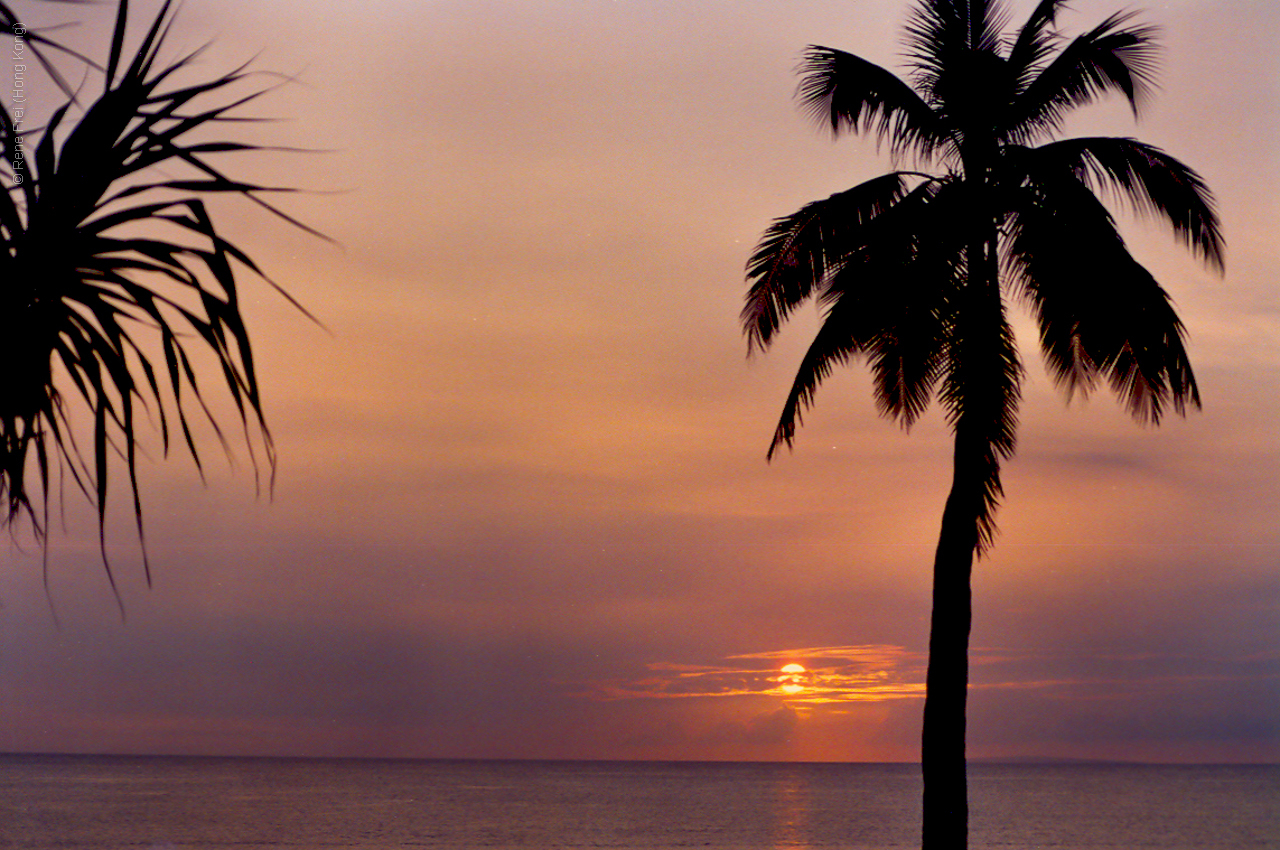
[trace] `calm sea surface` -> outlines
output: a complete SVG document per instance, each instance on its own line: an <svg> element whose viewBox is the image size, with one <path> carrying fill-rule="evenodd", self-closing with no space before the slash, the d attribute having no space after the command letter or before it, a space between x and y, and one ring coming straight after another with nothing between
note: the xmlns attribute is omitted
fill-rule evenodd
<svg viewBox="0 0 1280 850"><path fill-rule="evenodd" d="M0 848L395 848L594 848L758 850L762 848L896 848L918 846L919 778L914 765L865 765L394 761L0 756ZM971 766L972 848L1083 850L1087 848L1280 848L1280 767L975 765Z"/></svg>

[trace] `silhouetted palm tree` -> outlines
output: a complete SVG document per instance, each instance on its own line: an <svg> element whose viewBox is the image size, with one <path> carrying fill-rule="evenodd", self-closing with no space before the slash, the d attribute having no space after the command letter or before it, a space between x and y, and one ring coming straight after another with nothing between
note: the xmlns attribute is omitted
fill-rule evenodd
<svg viewBox="0 0 1280 850"><path fill-rule="evenodd" d="M767 230L748 265L749 292L742 317L750 348L767 348L793 308L812 298L826 309L825 318L800 366L768 453L790 441L818 385L837 364L864 357L873 371L876 403L883 414L909 427L936 395L954 432L954 475L936 552L922 749L925 848L958 848L966 844L965 716L972 562L993 543L1002 462L1013 454L1023 369L1006 314L1006 297L1023 301L1036 318L1049 371L1066 391L1086 393L1106 380L1140 421L1155 423L1170 409L1180 414L1200 399L1183 344L1184 330L1165 292L1128 251L1097 191L1110 192L1165 220L1183 243L1220 272L1224 245L1210 194L1200 177L1168 154L1130 138L1080 138L1051 142L1069 111L1112 91L1125 96L1136 114L1153 78L1153 31L1120 13L1072 40L1059 39L1054 22L1064 0L1041 0L1022 29L1005 34L1009 11L999 0L921 0L907 24L909 83L863 58L816 45L805 53L799 97L833 131L867 132L887 142L896 162L909 155L928 172L901 170L878 177L779 219Z"/></svg>
<svg viewBox="0 0 1280 850"><path fill-rule="evenodd" d="M189 417L193 404L206 415L224 449L228 446L205 400L205 386L197 381L199 358L212 356L233 402L257 469L256 443L269 469L274 467L274 449L263 415L251 347L238 300L236 265L261 275L255 263L215 227L205 198L237 194L302 227L257 196L270 188L229 178L209 160L216 154L257 150L257 146L211 138L208 128L236 119L234 110L265 91L260 87L234 95L235 86L250 75L243 67L219 77L186 84L176 82L199 50L166 64L157 59L171 20L167 1L133 50L125 51L129 4L120 1L100 90L74 119L71 100L55 110L41 129L31 132L31 119L15 108L0 110L0 138L8 190L0 194L0 497L5 501L0 523L11 524L24 514L44 543L54 473L63 470L97 508L104 563L114 588L104 537L112 454L120 456L129 480L139 537L143 536L137 470L139 420L158 424L165 452L178 432L199 469L202 461ZM88 441L76 442L74 420L83 411Z"/></svg>

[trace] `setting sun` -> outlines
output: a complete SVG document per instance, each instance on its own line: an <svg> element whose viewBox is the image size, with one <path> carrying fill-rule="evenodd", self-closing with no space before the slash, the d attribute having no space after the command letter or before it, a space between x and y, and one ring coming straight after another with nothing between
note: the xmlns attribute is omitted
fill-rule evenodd
<svg viewBox="0 0 1280 850"><path fill-rule="evenodd" d="M807 672L805 667L797 663L789 663L781 668L781 674L778 679L782 691L787 694L797 694L803 692L805 688L804 683Z"/></svg>

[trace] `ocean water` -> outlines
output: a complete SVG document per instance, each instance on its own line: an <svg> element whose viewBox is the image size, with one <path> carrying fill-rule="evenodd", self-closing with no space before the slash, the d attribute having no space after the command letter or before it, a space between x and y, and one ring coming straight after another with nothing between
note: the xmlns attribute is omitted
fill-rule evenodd
<svg viewBox="0 0 1280 850"><path fill-rule="evenodd" d="M0 755L0 848L400 848L539 850L570 848L768 850L815 848L870 850L918 846L920 776L915 765L504 762L157 758ZM1001 765L971 765L971 848L1082 850L1097 848L1280 848L1280 768L1269 766Z"/></svg>

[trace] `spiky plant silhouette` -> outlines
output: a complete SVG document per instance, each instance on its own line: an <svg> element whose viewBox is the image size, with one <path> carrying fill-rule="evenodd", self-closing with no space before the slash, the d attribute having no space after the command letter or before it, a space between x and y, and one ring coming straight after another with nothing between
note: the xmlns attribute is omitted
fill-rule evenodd
<svg viewBox="0 0 1280 850"><path fill-rule="evenodd" d="M1162 150L1129 138L1078 138L1052 142L1069 111L1117 92L1137 111L1153 80L1153 30L1120 13L1071 40L1055 31L1063 0L1040 0L1021 30L1004 32L1011 10L999 0L920 0L907 27L909 82L855 55L818 45L807 49L798 96L832 131L867 133L887 142L896 160L911 154L927 171L893 171L780 218L767 230L748 265L749 293L741 316L750 348L766 349L795 307L812 299L825 308L825 318L799 368L768 452L790 443L818 385L838 365L864 358L871 368L878 410L908 428L936 396L954 433L954 470L936 551L922 750L924 801L923 844L929 850L962 848L967 842L965 738L972 565L993 543L1002 463L1013 455L1023 369L1006 312L1006 296L1026 303L1037 322L1048 369L1060 387L1084 394L1106 381L1138 420L1156 424L1169 410L1181 414L1201 402L1184 346L1184 330L1165 291L1129 253L1110 212L1094 193L1107 191L1165 222L1187 247L1221 272L1224 244L1210 193L1196 173Z"/></svg>
<svg viewBox="0 0 1280 850"><path fill-rule="evenodd" d="M6 153L0 170L9 187L0 196L0 477L3 523L11 527L25 516L46 553L51 491L55 473L66 474L96 508L103 563L114 592L117 585L107 557L105 530L113 464L123 462L149 582L137 470L141 429L157 425L165 454L179 438L204 475L192 414L207 419L223 450L230 449L197 374L210 355L239 420L255 469L274 470L275 458L237 288L243 270L267 281L253 260L217 228L206 200L236 195L305 230L312 231L259 196L282 189L232 179L211 161L216 155L263 150L261 146L211 137L210 129L244 119L235 111L273 87L245 83L254 73L243 67L213 78L181 85L177 80L201 49L163 63L159 57L173 17L167 0L129 52L129 2L120 0L98 94L69 96L34 133L22 109L0 109L0 142Z"/></svg>

